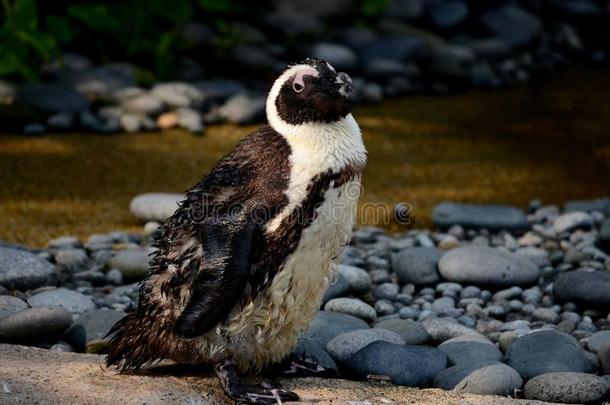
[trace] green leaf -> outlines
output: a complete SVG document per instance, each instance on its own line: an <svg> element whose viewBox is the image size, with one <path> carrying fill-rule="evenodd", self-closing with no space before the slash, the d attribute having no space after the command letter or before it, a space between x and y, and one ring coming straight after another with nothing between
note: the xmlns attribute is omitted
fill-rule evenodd
<svg viewBox="0 0 610 405"><path fill-rule="evenodd" d="M361 6L361 10L364 15L368 17L374 17L379 15L387 8L388 4L388 0L362 0Z"/></svg>
<svg viewBox="0 0 610 405"><path fill-rule="evenodd" d="M186 0L173 0L170 4L165 0L153 0L148 3L152 16L153 16L169 20L175 23L183 23L189 20L194 12L190 1Z"/></svg>
<svg viewBox="0 0 610 405"><path fill-rule="evenodd" d="M38 22L38 17L36 4L36 0L15 0L12 9L11 17L13 26L17 26L21 28L36 29Z"/></svg>
<svg viewBox="0 0 610 405"><path fill-rule="evenodd" d="M0 59L0 76L12 75L13 74L18 74L26 79L30 81L34 81L38 79L37 72L26 62L24 57L17 51L6 46L0 46L0 54L3 56Z"/></svg>
<svg viewBox="0 0 610 405"><path fill-rule="evenodd" d="M51 15L47 16L46 23L46 27L50 34L55 38L57 42L64 44L68 44L74 37L74 33L67 19Z"/></svg>
<svg viewBox="0 0 610 405"><path fill-rule="evenodd" d="M120 30L121 25L110 12L108 5L102 4L76 4L68 7L68 15L69 15L81 21L93 30L108 33L115 33Z"/></svg>

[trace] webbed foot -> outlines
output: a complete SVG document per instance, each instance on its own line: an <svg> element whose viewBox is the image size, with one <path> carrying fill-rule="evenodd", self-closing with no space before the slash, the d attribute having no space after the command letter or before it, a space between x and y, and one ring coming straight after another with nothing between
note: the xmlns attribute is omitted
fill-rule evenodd
<svg viewBox="0 0 610 405"><path fill-rule="evenodd" d="M240 404L263 404L267 405L280 404L284 402L298 401L299 397L296 393L282 389L280 384L266 381L260 384L246 384L240 381L236 365L231 360L224 360L214 365L214 369L226 394L235 401Z"/></svg>

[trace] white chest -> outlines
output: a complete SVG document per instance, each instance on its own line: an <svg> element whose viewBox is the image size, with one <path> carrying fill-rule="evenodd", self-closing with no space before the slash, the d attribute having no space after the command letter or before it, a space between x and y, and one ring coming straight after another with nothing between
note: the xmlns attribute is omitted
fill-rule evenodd
<svg viewBox="0 0 610 405"><path fill-rule="evenodd" d="M314 219L309 226L304 229L296 249L287 259L282 269L274 278L270 286L245 307L230 323L229 332L239 338L235 341L243 346L244 341L255 340L250 346L252 351L240 360L246 363L255 365L279 360L289 353L300 335L318 311L322 297L332 276L334 264L339 257L343 248L350 240L356 212L357 202L360 192L360 180L359 176L339 187L330 189L326 192L324 201L318 208Z"/></svg>

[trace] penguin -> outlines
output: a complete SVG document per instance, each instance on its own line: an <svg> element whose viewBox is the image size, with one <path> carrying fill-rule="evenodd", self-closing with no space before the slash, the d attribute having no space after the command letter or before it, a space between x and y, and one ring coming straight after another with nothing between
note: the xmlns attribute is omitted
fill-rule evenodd
<svg viewBox="0 0 610 405"><path fill-rule="evenodd" d="M106 364L122 371L135 370L161 359L212 366L226 394L236 402L269 404L299 400L298 396L274 383L246 384L240 379L243 373L258 373L267 365L280 362L289 355L319 309L326 288L332 279L334 266L351 237L367 154L358 125L351 112L350 96L355 88L347 73L338 72L325 60L309 58L297 64L288 65L273 84L266 100L267 125L256 130L241 141L197 184L187 192L185 198L155 238L150 274L140 285L138 307L111 328Z"/></svg>

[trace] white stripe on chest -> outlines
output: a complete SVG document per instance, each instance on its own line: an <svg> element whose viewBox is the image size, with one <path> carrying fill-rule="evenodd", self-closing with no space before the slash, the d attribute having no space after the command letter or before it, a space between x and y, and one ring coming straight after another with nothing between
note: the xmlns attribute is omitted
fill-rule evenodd
<svg viewBox="0 0 610 405"><path fill-rule="evenodd" d="M310 225L303 229L299 242L295 250L287 259L281 271L277 273L269 287L261 292L255 299L231 318L227 330L232 351L239 354L234 358L242 369L261 366L268 363L281 360L292 350L298 338L313 318L319 308L322 297L332 276L334 264L339 257L343 248L350 240L360 188L360 175L339 187L326 190L324 201L316 210L315 218Z"/></svg>
<svg viewBox="0 0 610 405"><path fill-rule="evenodd" d="M289 184L286 193L288 204L282 211L267 224L266 230L270 233L276 231L283 219L292 213L306 197L308 188L315 176L326 172L330 170L336 174L349 165L364 165L366 158L366 151L363 144L360 130L353 116L350 114L339 121L332 123L313 123L298 125L289 125L277 117L268 119L274 129L284 136L291 149L289 160L291 166Z"/></svg>

